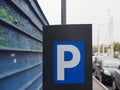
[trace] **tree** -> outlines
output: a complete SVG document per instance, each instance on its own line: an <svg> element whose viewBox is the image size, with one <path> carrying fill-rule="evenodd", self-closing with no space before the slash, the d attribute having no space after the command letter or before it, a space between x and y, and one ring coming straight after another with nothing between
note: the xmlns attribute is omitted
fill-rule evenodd
<svg viewBox="0 0 120 90"><path fill-rule="evenodd" d="M120 51L120 43L118 42L114 42L114 51Z"/></svg>
<svg viewBox="0 0 120 90"><path fill-rule="evenodd" d="M93 46L92 52L95 53L97 52L97 46Z"/></svg>

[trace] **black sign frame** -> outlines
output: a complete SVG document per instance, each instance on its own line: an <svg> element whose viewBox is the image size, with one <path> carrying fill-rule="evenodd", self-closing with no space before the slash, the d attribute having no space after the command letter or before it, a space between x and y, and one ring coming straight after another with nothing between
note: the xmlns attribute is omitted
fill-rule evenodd
<svg viewBox="0 0 120 90"><path fill-rule="evenodd" d="M56 25L48 26L44 26L43 37L43 90L92 90L92 24L83 24L79 25ZM85 79L83 84L63 84L55 83L54 80L54 66L53 62L54 63L53 46L55 41L72 41L80 41L84 42L84 70Z"/></svg>

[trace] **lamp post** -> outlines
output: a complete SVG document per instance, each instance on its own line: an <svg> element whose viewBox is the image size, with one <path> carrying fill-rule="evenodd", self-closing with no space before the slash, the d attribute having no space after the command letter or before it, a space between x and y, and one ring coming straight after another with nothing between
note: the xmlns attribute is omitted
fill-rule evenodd
<svg viewBox="0 0 120 90"><path fill-rule="evenodd" d="M61 0L61 24L64 25L66 24L66 0Z"/></svg>

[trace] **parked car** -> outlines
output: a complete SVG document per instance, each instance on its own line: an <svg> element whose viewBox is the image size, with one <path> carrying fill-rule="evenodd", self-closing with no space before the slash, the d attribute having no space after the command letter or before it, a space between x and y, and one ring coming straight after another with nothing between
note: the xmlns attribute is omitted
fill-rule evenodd
<svg viewBox="0 0 120 90"><path fill-rule="evenodd" d="M106 82L110 84L112 84L113 79L112 76L112 75L115 70L116 69L117 69L120 64L120 60L112 58L102 58L96 62L96 65L97 67L95 71L95 75L94 73L95 77L96 77L101 81L99 82L105 83Z"/></svg>
<svg viewBox="0 0 120 90"><path fill-rule="evenodd" d="M92 62L92 72L94 73L96 69L97 66L96 66L95 62Z"/></svg>
<svg viewBox="0 0 120 90"><path fill-rule="evenodd" d="M119 65L118 69L115 70L113 74L113 81L112 86L113 90L118 90L119 89L120 90L120 67Z"/></svg>
<svg viewBox="0 0 120 90"><path fill-rule="evenodd" d="M112 57L107 56L103 56L99 55L101 56L96 56L92 57L92 71L94 75L97 67L97 63L103 59L107 58L107 59Z"/></svg>
<svg viewBox="0 0 120 90"><path fill-rule="evenodd" d="M96 68L95 60L96 56L94 54L92 57L92 70L93 74Z"/></svg>

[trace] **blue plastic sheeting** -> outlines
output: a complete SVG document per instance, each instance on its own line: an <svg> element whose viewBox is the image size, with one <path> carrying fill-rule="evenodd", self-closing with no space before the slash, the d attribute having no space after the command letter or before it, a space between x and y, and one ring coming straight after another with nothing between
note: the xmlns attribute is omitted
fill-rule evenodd
<svg viewBox="0 0 120 90"><path fill-rule="evenodd" d="M36 0L0 0L0 90L42 90L42 50L43 32L43 26L49 24L42 11L39 5Z"/></svg>

